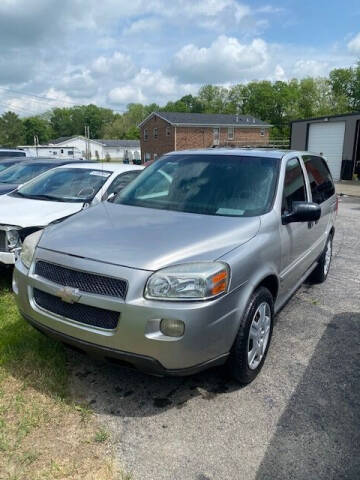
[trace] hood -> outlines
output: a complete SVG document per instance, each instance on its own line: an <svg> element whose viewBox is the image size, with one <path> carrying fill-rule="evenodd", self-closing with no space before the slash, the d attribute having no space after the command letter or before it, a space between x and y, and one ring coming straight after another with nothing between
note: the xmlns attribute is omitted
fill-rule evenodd
<svg viewBox="0 0 360 480"><path fill-rule="evenodd" d="M23 228L38 226L40 227L45 226L54 221L73 214L81 210L83 205L82 203L67 203L28 199L10 196L6 195L1 198L0 203L0 225L10 225L19 226Z"/></svg>
<svg viewBox="0 0 360 480"><path fill-rule="evenodd" d="M258 232L260 225L259 217L247 218L212 216L120 205L105 202L62 222L47 229L41 239L39 246L50 250L133 268L153 271L168 265L192 261L212 261L251 239Z"/></svg>
<svg viewBox="0 0 360 480"><path fill-rule="evenodd" d="M3 195L11 192L18 188L19 185L18 184L14 184L0 183L0 195Z"/></svg>

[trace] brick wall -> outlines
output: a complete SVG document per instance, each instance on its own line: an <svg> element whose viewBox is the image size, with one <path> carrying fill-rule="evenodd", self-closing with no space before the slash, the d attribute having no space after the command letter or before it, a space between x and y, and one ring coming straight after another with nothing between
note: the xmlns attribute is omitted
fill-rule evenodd
<svg viewBox="0 0 360 480"><path fill-rule="evenodd" d="M169 123L158 117L155 116L147 121L145 125L141 127L141 158L143 162L147 160L153 160L155 155L158 157L174 150L181 150L199 148L208 148L213 146L214 142L213 127L173 127ZM269 143L269 129L249 128L234 127L234 139L228 139L228 127L221 127L220 131L219 146L235 146L239 147L249 145L260 145ZM144 140L144 130L147 130L148 139ZM157 128L157 138L154 138L154 129ZM167 136L167 128L170 134Z"/></svg>
<svg viewBox="0 0 360 480"><path fill-rule="evenodd" d="M146 154L150 154L153 161L155 155L160 156L175 149L175 128L170 125L169 123L158 117L154 116L147 121L145 125L141 127L141 158L144 163ZM144 141L144 130L147 129L148 139ZM154 138L154 129L157 128L157 138ZM167 127L169 130L170 135L167 135Z"/></svg>
<svg viewBox="0 0 360 480"><path fill-rule="evenodd" d="M196 148L208 148L214 145L213 127L177 127L176 134L176 150L180 150ZM262 130L261 128L235 128L233 141L228 139L228 127L220 129L219 145L230 145L239 146L249 144L269 144L269 130L267 129ZM264 132L264 136L260 134Z"/></svg>

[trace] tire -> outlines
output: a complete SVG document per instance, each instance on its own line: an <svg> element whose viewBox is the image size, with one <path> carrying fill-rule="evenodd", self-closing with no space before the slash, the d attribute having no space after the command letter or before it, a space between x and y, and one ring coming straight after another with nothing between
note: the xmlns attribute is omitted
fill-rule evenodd
<svg viewBox="0 0 360 480"><path fill-rule="evenodd" d="M269 290L264 287L259 287L252 295L250 299L236 338L232 348L230 354L227 364L228 371L232 378L244 385L248 384L254 380L259 373L264 363L270 343L273 329L274 309L274 300ZM257 323L258 325L262 317L262 321L263 329L260 324L260 330L255 328ZM255 338L260 339L255 347ZM269 318L264 321L264 316Z"/></svg>
<svg viewBox="0 0 360 480"><path fill-rule="evenodd" d="M324 250L319 259L317 267L313 271L310 275L308 279L310 283L315 284L319 284L324 282L327 278L330 269L332 257L332 243L333 239L331 234L327 240Z"/></svg>

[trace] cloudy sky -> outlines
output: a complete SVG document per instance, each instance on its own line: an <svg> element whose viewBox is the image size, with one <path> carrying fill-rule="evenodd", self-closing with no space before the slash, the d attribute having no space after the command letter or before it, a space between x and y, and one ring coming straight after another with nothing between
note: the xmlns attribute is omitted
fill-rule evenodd
<svg viewBox="0 0 360 480"><path fill-rule="evenodd" d="M6 0L0 0L0 113L10 108L22 116L41 112L57 105L66 106L91 102L123 111L129 102L156 103L162 104L188 93L195 93L202 84L209 83L226 85L258 79L284 80L294 77L326 75L333 67L350 66L360 59L360 1L354 0L253 0L246 2L238 0Z"/></svg>

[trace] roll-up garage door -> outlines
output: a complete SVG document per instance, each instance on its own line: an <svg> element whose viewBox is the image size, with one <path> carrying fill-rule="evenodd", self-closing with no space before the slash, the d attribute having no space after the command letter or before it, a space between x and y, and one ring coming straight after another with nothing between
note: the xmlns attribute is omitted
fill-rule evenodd
<svg viewBox="0 0 360 480"><path fill-rule="evenodd" d="M342 159L345 128L345 122L322 122L320 123L314 123L309 126L308 146L308 150L318 154L322 153L326 159L334 180L340 180Z"/></svg>

